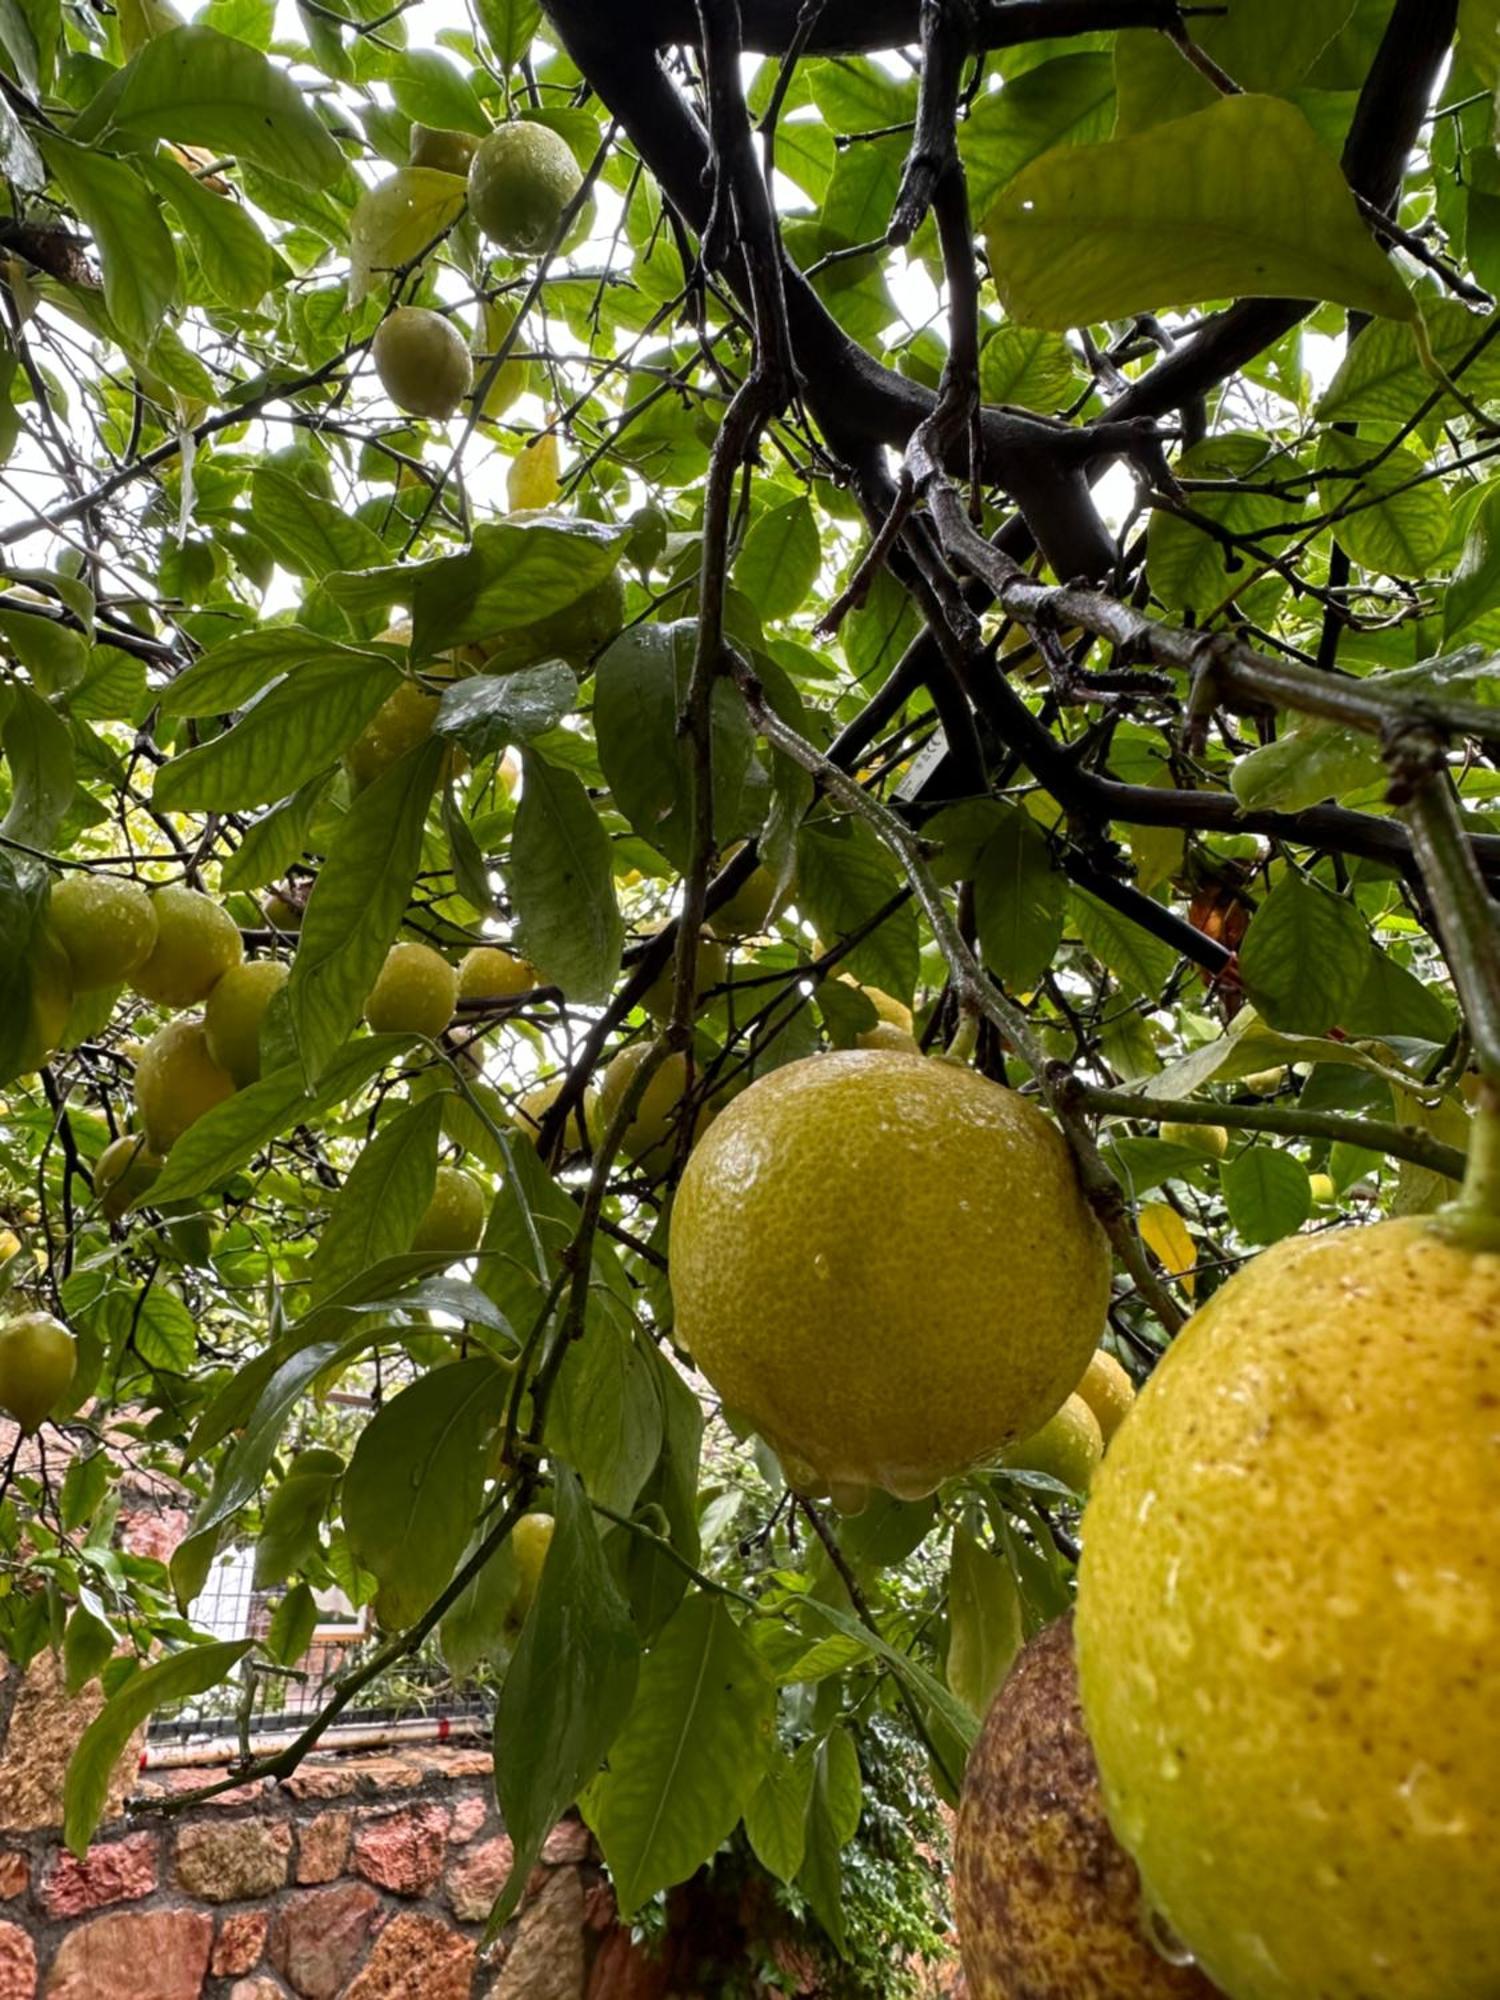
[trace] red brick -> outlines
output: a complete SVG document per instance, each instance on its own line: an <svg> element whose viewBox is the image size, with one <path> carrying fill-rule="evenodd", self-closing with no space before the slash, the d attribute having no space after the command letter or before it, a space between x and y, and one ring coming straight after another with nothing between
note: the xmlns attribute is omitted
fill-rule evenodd
<svg viewBox="0 0 1500 2000"><path fill-rule="evenodd" d="M281 1904L272 1917L268 1953L271 1963L305 2000L331 2000L339 1994L360 1960L381 1904L375 1893L363 1884L350 1883L293 1895Z"/></svg>
<svg viewBox="0 0 1500 2000"><path fill-rule="evenodd" d="M257 1911L234 1912L221 1920L211 1957L211 1971L217 1978L245 1973L253 1969L264 1953L268 1927L268 1915Z"/></svg>
<svg viewBox="0 0 1500 2000"><path fill-rule="evenodd" d="M447 1871L445 1887L448 1902L459 1919L466 1922L484 1921L510 1872L514 1857L513 1845L508 1837L500 1835L470 1848Z"/></svg>
<svg viewBox="0 0 1500 2000"><path fill-rule="evenodd" d="M155 1833L143 1832L124 1839L92 1846L81 1861L68 1852L60 1853L48 1869L40 1888L40 1902L47 1917L55 1919L75 1917L115 1902L140 1899L151 1894L158 1885L158 1848Z"/></svg>
<svg viewBox="0 0 1500 2000"><path fill-rule="evenodd" d="M343 1872L348 1858L351 1838L351 1813L347 1810L333 1810L318 1815L299 1829L296 1874L298 1883L319 1884L334 1880Z"/></svg>
<svg viewBox="0 0 1500 2000"><path fill-rule="evenodd" d="M343 2000L469 2000L476 1952L475 1942L436 1919L410 1912L396 1915L381 1932L365 1968L348 1987Z"/></svg>
<svg viewBox="0 0 1500 2000"><path fill-rule="evenodd" d="M354 1869L359 1875L394 1893L404 1896L426 1895L438 1879L443 1864L449 1816L446 1806L421 1805L363 1819L355 1832Z"/></svg>
<svg viewBox="0 0 1500 2000"><path fill-rule="evenodd" d="M182 1887L194 1896L215 1903L262 1897L279 1888L286 1880L292 1838L290 1826L264 1820L249 1819L223 1823L206 1822L184 1827L178 1834L175 1852L176 1877Z"/></svg>
<svg viewBox="0 0 1500 2000"><path fill-rule="evenodd" d="M0 1922L0 2000L33 2000L36 1986L37 1968L35 1950L30 1936L16 1924Z"/></svg>
<svg viewBox="0 0 1500 2000"><path fill-rule="evenodd" d="M212 1940L213 1918L205 1912L167 1909L144 1913L116 1913L95 1919L70 1931L63 1939L45 1985L46 2000L197 2000L207 1971Z"/></svg>

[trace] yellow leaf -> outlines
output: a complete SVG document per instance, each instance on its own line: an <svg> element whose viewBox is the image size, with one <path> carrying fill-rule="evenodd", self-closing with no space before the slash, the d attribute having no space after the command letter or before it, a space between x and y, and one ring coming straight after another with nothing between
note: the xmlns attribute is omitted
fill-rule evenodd
<svg viewBox="0 0 1500 2000"><path fill-rule="evenodd" d="M1180 1280L1188 1297L1195 1297L1197 1251L1187 1228L1178 1212L1167 1203L1150 1203L1142 1206L1138 1215L1139 1231L1142 1239L1167 1272Z"/></svg>
<svg viewBox="0 0 1500 2000"><path fill-rule="evenodd" d="M555 433L547 432L532 438L511 465L506 481L510 512L544 509L556 502L561 490L559 445Z"/></svg>

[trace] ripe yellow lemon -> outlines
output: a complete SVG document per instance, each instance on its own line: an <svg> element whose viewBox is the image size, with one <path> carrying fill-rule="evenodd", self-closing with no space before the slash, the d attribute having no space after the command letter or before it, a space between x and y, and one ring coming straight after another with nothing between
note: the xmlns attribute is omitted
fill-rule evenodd
<svg viewBox="0 0 1500 2000"><path fill-rule="evenodd" d="M207 895L177 884L156 890L152 902L158 930L151 951L130 975L130 983L139 996L163 1006L183 1008L204 1000L222 975L243 958L243 945L239 930L225 909Z"/></svg>
<svg viewBox="0 0 1500 2000"><path fill-rule="evenodd" d="M966 1767L954 1851L954 1907L971 2000L1212 2000L1214 1990L1198 1970L1169 1963L1153 1947L1145 1923L1136 1868L1111 1835L1078 1700L1071 1616L1046 1627L1025 1647L991 1705Z"/></svg>
<svg viewBox="0 0 1500 2000"><path fill-rule="evenodd" d="M540 1147L544 1119L564 1087L567 1077L559 1076L522 1096L514 1106L516 1124L535 1146ZM599 1092L586 1087L580 1104L575 1103L567 1118L563 1139L564 1155L592 1145L597 1140Z"/></svg>
<svg viewBox="0 0 1500 2000"><path fill-rule="evenodd" d="M1288 1241L1263 1254L1220 1290L1180 1335L1111 1446L1085 1517L1078 1618L1080 1687L1113 1828L1139 1865L1147 1893L1210 1976L1237 2000L1481 2000L1500 1992L1496 1856L1500 1851L1500 1716L1492 1676L1500 1629L1500 1563L1492 1529L1500 1479L1500 1254L1468 1251L1414 1217Z"/></svg>
<svg viewBox="0 0 1500 2000"><path fill-rule="evenodd" d="M372 342L372 358L382 387L400 409L413 416L445 420L456 412L473 385L472 359L463 335L446 317L425 307L397 307L382 322Z"/></svg>
<svg viewBox="0 0 1500 2000"><path fill-rule="evenodd" d="M678 1154L683 1118L683 1100L689 1084L686 1056L676 1052L669 1054L651 1076L621 1143L624 1153L655 1178L669 1171ZM600 1084L597 1116L599 1132L605 1131L651 1045L639 1042L619 1052L606 1068ZM693 1136L687 1143L694 1144L716 1114L716 1106L700 1102L693 1114ZM695 1085L701 1081L701 1074L694 1078Z"/></svg>
<svg viewBox="0 0 1500 2000"><path fill-rule="evenodd" d="M1133 1380L1120 1362L1105 1350L1099 1349L1092 1357L1075 1393L1088 1405L1097 1420L1106 1447L1128 1413L1137 1395Z"/></svg>
<svg viewBox="0 0 1500 2000"><path fill-rule="evenodd" d="M567 141L549 127L532 122L518 121L501 125L483 139L469 166L468 190L471 213L484 235L510 252L524 256L537 255L548 247L564 212L582 185L582 175Z"/></svg>
<svg viewBox="0 0 1500 2000"><path fill-rule="evenodd" d="M160 1174L163 1164L162 1157L151 1149L143 1133L127 1133L113 1140L100 1155L94 1169L94 1190L103 1214L111 1220L118 1220L144 1195Z"/></svg>
<svg viewBox="0 0 1500 2000"><path fill-rule="evenodd" d="M241 1088L258 1080L261 1073L260 1030L267 1008L290 976L290 966L279 960L263 959L231 968L216 984L204 1008L204 1024L210 1054Z"/></svg>
<svg viewBox="0 0 1500 2000"><path fill-rule="evenodd" d="M384 773L398 758L428 739L440 704L440 696L428 692L416 682L404 679L346 750L344 760L354 791L361 791Z"/></svg>
<svg viewBox="0 0 1500 2000"><path fill-rule="evenodd" d="M894 1051L844 1051L791 1063L756 1082L726 1109L700 1142L680 1185L672 1223L671 1280L681 1338L729 1407L747 1417L777 1450L793 1483L855 1497L872 1486L915 1497L1040 1427L1076 1385L1102 1329L1111 1276L1107 1243L1081 1192L1065 1141L1035 1105L969 1070Z"/></svg>
<svg viewBox="0 0 1500 2000"><path fill-rule="evenodd" d="M423 943L409 942L393 945L365 1003L364 1018L373 1031L439 1036L451 1021L457 997L457 973L437 951Z"/></svg>
<svg viewBox="0 0 1500 2000"><path fill-rule="evenodd" d="M1163 1142L1175 1145L1209 1162L1224 1159L1228 1149L1229 1137L1228 1129L1222 1126L1165 1122L1159 1128L1158 1136Z"/></svg>
<svg viewBox="0 0 1500 2000"><path fill-rule="evenodd" d="M79 992L111 987L123 981L147 958L157 938L157 917L147 890L132 881L76 872L62 879L52 891L49 908L51 924L70 962L73 987Z"/></svg>
<svg viewBox="0 0 1500 2000"><path fill-rule="evenodd" d="M532 991L541 983L535 967L497 946L479 946L466 953L458 966L458 999L476 1001L514 997Z"/></svg>
<svg viewBox="0 0 1500 2000"><path fill-rule="evenodd" d="M164 1025L147 1042L136 1065L135 1084L137 1107L152 1151L164 1156L179 1137L212 1108L233 1094L235 1087L232 1077L212 1058L201 1018L181 1015Z"/></svg>
<svg viewBox="0 0 1500 2000"><path fill-rule="evenodd" d="M1057 1479L1075 1494L1087 1492L1105 1451L1101 1425L1090 1404L1075 1391L1036 1433L1004 1449L1004 1464L1013 1469L1034 1471Z"/></svg>
<svg viewBox="0 0 1500 2000"><path fill-rule="evenodd" d="M694 974L696 1003L700 1003L708 992L724 983L727 972L727 958L723 945L710 936L700 936L697 948ZM675 953L643 995L640 1003L651 1016L661 1022L667 1022L671 1016L675 975Z"/></svg>

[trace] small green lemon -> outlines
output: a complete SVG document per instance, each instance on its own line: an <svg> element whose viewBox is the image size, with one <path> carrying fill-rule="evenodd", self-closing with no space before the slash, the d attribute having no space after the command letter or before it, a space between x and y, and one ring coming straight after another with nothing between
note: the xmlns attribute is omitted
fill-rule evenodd
<svg viewBox="0 0 1500 2000"><path fill-rule="evenodd" d="M49 908L50 922L69 959L74 990L84 992L119 985L144 962L156 942L158 925L152 900L144 888L128 880L81 872L68 875L53 888Z"/></svg>
<svg viewBox="0 0 1500 2000"><path fill-rule="evenodd" d="M442 1252L455 1259L475 1250L484 1231L488 1203L485 1191L473 1176L456 1167L445 1165L438 1167L432 1198L419 1222L410 1247L415 1251Z"/></svg>
<svg viewBox="0 0 1500 2000"><path fill-rule="evenodd" d="M706 919L708 929L723 940L762 935L765 931L775 899L776 879L766 867L759 864L744 883Z"/></svg>
<svg viewBox="0 0 1500 2000"><path fill-rule="evenodd" d="M231 968L216 984L205 1005L204 1022L209 1052L240 1088L259 1080L261 1072L260 1030L267 1008L289 978L290 968L281 960L263 959Z"/></svg>
<svg viewBox="0 0 1500 2000"><path fill-rule="evenodd" d="M679 1188L672 1221L671 1280L681 1338L729 1407L749 1419L776 1448L795 1483L919 1496L1041 1426L1077 1383L1102 1331L1111 1278L1107 1240L1084 1199L1066 1142L1034 1104L966 1069L898 1052L849 1050L793 1062L754 1082L700 1139Z"/></svg>
<svg viewBox="0 0 1500 2000"><path fill-rule="evenodd" d="M66 1394L76 1373L77 1347L72 1333L51 1315L40 1311L20 1314L0 1324L0 1406L12 1416L25 1434L33 1434Z"/></svg>
<svg viewBox="0 0 1500 2000"><path fill-rule="evenodd" d="M1004 1449L1003 1464L1013 1469L1038 1472L1056 1479L1075 1493L1086 1493L1105 1451L1101 1424L1088 1402L1075 1391L1036 1433Z"/></svg>
<svg viewBox="0 0 1500 2000"><path fill-rule="evenodd" d="M971 2000L1212 2000L1215 1991L1195 1968L1169 1963L1153 1949L1145 1924L1137 1871L1110 1831L1078 1699L1071 1616L1048 1625L1027 1645L996 1695L966 1766L954 1849L953 1904Z"/></svg>
<svg viewBox="0 0 1500 2000"><path fill-rule="evenodd" d="M1075 1392L1089 1406L1099 1425L1106 1447L1134 1404L1136 1392L1132 1378L1116 1358L1102 1348L1094 1353Z"/></svg>
<svg viewBox="0 0 1500 2000"><path fill-rule="evenodd" d="M129 1133L116 1138L101 1153L94 1167L94 1190L103 1214L110 1220L119 1220L149 1189L158 1177L164 1163L160 1155L152 1150L143 1134Z"/></svg>
<svg viewBox="0 0 1500 2000"><path fill-rule="evenodd" d="M471 212L484 235L514 255L533 256L549 248L564 212L582 185L582 176L571 149L557 132L539 123L518 121L499 126L480 143L469 168L468 192Z"/></svg>
<svg viewBox="0 0 1500 2000"><path fill-rule="evenodd" d="M1113 1828L1140 1868L1147 1895L1212 1979L1238 2000L1486 2000L1500 1991L1495 1857L1500 1851L1500 1710L1492 1687L1500 1592L1493 1528L1500 1483L1500 1255L1462 1248L1416 1217L1290 1239L1259 1256L1213 1295L1171 1346L1104 1459L1085 1518L1077 1619L1081 1693Z"/></svg>
<svg viewBox="0 0 1500 2000"><path fill-rule="evenodd" d="M168 1022L151 1037L140 1054L135 1073L136 1104L152 1151L162 1156L198 1119L234 1093L234 1079L212 1058L201 1018L182 1015Z"/></svg>
<svg viewBox="0 0 1500 2000"><path fill-rule="evenodd" d="M365 1004L364 1019L376 1033L421 1034L436 1038L449 1026L456 1005L458 980L454 968L436 951L423 943L407 942L393 945Z"/></svg>
<svg viewBox="0 0 1500 2000"><path fill-rule="evenodd" d="M444 420L454 415L473 386L472 357L463 336L448 318L427 308L402 306L389 313L377 330L372 346L372 358L381 384L398 408L413 416Z"/></svg>
<svg viewBox="0 0 1500 2000"><path fill-rule="evenodd" d="M151 951L130 975L130 984L139 996L163 1006L183 1008L205 1000L220 977L243 958L243 943L237 926L227 912L209 896L182 886L168 886L157 890L151 898L157 925L156 939Z"/></svg>

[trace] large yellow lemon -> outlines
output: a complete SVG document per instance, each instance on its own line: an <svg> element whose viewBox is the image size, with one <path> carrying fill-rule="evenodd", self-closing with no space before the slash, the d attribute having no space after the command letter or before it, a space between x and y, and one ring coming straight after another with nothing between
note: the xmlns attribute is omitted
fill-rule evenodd
<svg viewBox="0 0 1500 2000"><path fill-rule="evenodd" d="M1065 1141L1034 1104L966 1069L894 1051L844 1051L791 1063L756 1082L724 1111L699 1144L680 1185L672 1223L671 1278L680 1335L728 1406L750 1420L776 1448L792 1481L853 1503L870 1485L914 1497L1039 1428L1074 1388L1100 1335L1110 1287L1108 1245L1081 1192Z"/></svg>
<svg viewBox="0 0 1500 2000"><path fill-rule="evenodd" d="M70 1388L76 1371L77 1348L74 1337L66 1327L44 1311L25 1312L0 1324L0 1408L9 1413L27 1435L36 1431Z"/></svg>
<svg viewBox="0 0 1500 2000"><path fill-rule="evenodd" d="M216 984L205 1005L204 1022L209 1052L217 1063L230 1074L237 1087L246 1087L261 1076L261 1027L269 1005L290 977L290 967L283 960L262 959L231 968Z"/></svg>
<svg viewBox="0 0 1500 2000"><path fill-rule="evenodd" d="M157 928L155 940L149 953L130 975L130 983L140 996L161 1005L176 1008L188 1007L206 998L220 977L243 958L243 941L232 916L209 896L178 884L157 889L152 899Z"/></svg>
<svg viewBox="0 0 1500 2000"><path fill-rule="evenodd" d="M1254 1260L1190 1321L1114 1439L1086 1514L1077 1627L1081 1688L1111 1820L1163 1915L1231 2000L1491 2000L1500 1990L1500 1713L1493 1672L1500 1641L1500 1559L1493 1534L1500 1491L1500 1256L1461 1249L1417 1218L1288 1241Z"/></svg>
<svg viewBox="0 0 1500 2000"><path fill-rule="evenodd" d="M989 1710L966 1767L954 1853L954 1908L971 2000L1211 2000L1214 1990L1197 1969L1168 1962L1154 1947L1141 1899L1136 1868L1112 1836L1100 1797L1096 1767L1079 1709L1071 1617L1044 1628L1023 1650Z"/></svg>
<svg viewBox="0 0 1500 2000"><path fill-rule="evenodd" d="M201 1018L181 1015L161 1027L144 1046L136 1066L135 1085L137 1109L152 1153L164 1156L179 1137L210 1110L235 1092L234 1078L213 1059Z"/></svg>
<svg viewBox="0 0 1500 2000"><path fill-rule="evenodd" d="M157 917L150 896L139 884L123 879L80 872L66 876L52 890L49 911L52 927L69 958L74 989L81 992L113 986L121 982L147 958L157 938Z"/></svg>

